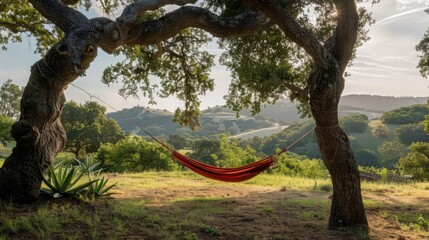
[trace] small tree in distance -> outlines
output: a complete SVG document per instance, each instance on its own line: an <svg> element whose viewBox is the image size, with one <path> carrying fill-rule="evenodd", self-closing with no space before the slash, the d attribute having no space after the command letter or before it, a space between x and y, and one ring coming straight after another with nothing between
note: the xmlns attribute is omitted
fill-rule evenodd
<svg viewBox="0 0 429 240"><path fill-rule="evenodd" d="M21 87L17 85L13 84L11 79L8 79L0 88L0 115L6 116L7 117L11 119L14 119L18 117L20 110L20 102L23 91L22 87Z"/></svg>
<svg viewBox="0 0 429 240"><path fill-rule="evenodd" d="M68 137L64 150L73 153L77 159L82 155L96 152L102 143L115 143L124 137L124 133L116 121L109 119L105 116L106 108L95 102L87 102L83 104L78 104L72 101L65 104L61 117L62 117L62 121Z"/></svg>

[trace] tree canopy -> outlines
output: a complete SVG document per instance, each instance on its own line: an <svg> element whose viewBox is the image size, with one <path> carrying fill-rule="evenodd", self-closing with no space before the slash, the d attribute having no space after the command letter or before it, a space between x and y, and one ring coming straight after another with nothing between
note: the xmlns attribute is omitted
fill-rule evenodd
<svg viewBox="0 0 429 240"><path fill-rule="evenodd" d="M427 106L423 104L415 104L417 105L412 105L407 107L403 107L387 112L383 113L381 117L382 122L386 124L409 124L418 123L424 120L425 119L425 115L429 115L429 110Z"/></svg>
<svg viewBox="0 0 429 240"><path fill-rule="evenodd" d="M353 115L345 116L340 119L340 123L346 132L351 133L360 133L364 132L367 129L368 125L368 120L369 122L367 115L363 114L357 114Z"/></svg>
<svg viewBox="0 0 429 240"><path fill-rule="evenodd" d="M6 116L7 117L11 119L14 119L18 117L20 109L20 103L21 97L23 93L23 88L15 84L13 84L11 79L8 79L0 88L0 115Z"/></svg>
<svg viewBox="0 0 429 240"><path fill-rule="evenodd" d="M408 174L412 175L415 179L420 180L429 180L429 143L425 142L418 142L412 144L409 148L410 151L407 156L400 158L398 167L402 172L404 174Z"/></svg>
<svg viewBox="0 0 429 240"><path fill-rule="evenodd" d="M13 122L10 118L6 117L7 116L0 115L0 143L6 146L9 141L13 141L11 134L10 134Z"/></svg>
<svg viewBox="0 0 429 240"><path fill-rule="evenodd" d="M65 104L62 114L62 121L68 137L64 150L74 153L77 158L80 154L96 152L102 143L115 143L124 137L124 133L117 123L117 122L112 119L107 119L105 115L106 108L95 102L87 102L83 104L78 104L72 101Z"/></svg>
<svg viewBox="0 0 429 240"><path fill-rule="evenodd" d="M101 44L102 49L117 55L125 55L124 60L106 68L101 81L109 85L116 82L122 82L123 86L118 93L124 97L136 96L140 93L154 104L157 97L176 96L184 102L184 108L175 110L175 121L195 128L199 127L198 119L200 102L198 96L214 89L214 81L209 75L211 69L214 65L214 55L208 53L204 47L216 37L220 37L219 46L225 50L220 59L221 64L225 65L232 73L232 81L229 94L225 96L228 105L237 111L250 106L255 114L259 112L263 103L272 103L288 94L291 99L301 101L300 110L308 114L308 103L309 99L306 79L310 75L314 54L307 54L305 50L312 47L298 39L290 30L286 31L265 17L259 12L250 10L258 6L252 1L231 1L209 0L200 2L194 6L185 6L173 11L167 11L161 7L167 4L183 5L197 1L189 0L155 1L153 5L140 2L112 0L106 1L99 5L90 0L62 0L63 3L80 10L98 9L110 16L119 10L125 8L117 20L120 25L130 28L142 26L154 29L137 39L138 32L115 32L119 26L107 33L119 34L120 41L114 44L110 43ZM69 28L65 20L44 18L46 11L37 1L30 1L34 7L27 1L6 1L1 4L0 29L7 33L0 42L5 49L10 42L21 42L24 36L35 37L37 45L36 52L44 54L50 46L64 36L64 32ZM326 42L331 37L338 19L336 7L341 6L335 1L308 1L294 0L281 3L280 7L288 10L294 27L312 34L312 41ZM358 10L359 22L358 46L368 39L365 26L373 22L371 15L364 7ZM95 20L102 27L110 24L112 28L116 23L104 18ZM179 18L171 27L174 31L169 32L163 27L172 24L173 18ZM180 17L182 13L193 14L186 17ZM193 22L183 22L194 16ZM262 30L267 30L260 34L251 35ZM238 36L238 38L223 38L227 36ZM231 20L222 22L219 17ZM371 0L358 0L357 2L366 2ZM157 35L161 35L156 39L151 39Z"/></svg>

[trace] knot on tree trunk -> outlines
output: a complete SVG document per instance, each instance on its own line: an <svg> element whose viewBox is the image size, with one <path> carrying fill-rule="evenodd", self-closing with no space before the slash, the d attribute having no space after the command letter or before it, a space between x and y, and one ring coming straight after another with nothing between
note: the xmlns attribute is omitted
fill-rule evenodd
<svg viewBox="0 0 429 240"><path fill-rule="evenodd" d="M16 140L17 143L22 143L33 144L37 142L40 136L39 130L36 127L32 126L28 120L21 120L16 122L15 122L12 127L11 133L12 137Z"/></svg>

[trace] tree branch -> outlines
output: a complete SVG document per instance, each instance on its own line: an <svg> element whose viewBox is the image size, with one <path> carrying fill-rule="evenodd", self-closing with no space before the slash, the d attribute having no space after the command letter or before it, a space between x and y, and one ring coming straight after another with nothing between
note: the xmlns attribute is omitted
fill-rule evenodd
<svg viewBox="0 0 429 240"><path fill-rule="evenodd" d="M156 44L174 36L184 29L191 27L200 28L212 34L217 37L238 37L250 35L264 30L272 26L261 13L257 13L249 11L232 18L223 18L203 8L192 6L185 6L171 12L156 20L141 22L136 21L128 22L122 21L130 18L124 17L105 26L104 33L110 36L109 38L101 37L98 46L105 51L110 53L118 47L125 44L136 44L145 45Z"/></svg>
<svg viewBox="0 0 429 240"><path fill-rule="evenodd" d="M136 21L139 14L140 14L144 12L152 10L156 10L166 5L176 5L183 6L187 4L193 4L198 1L196 0L141 0L133 3L125 7L125 8L121 16L116 20L121 21Z"/></svg>
<svg viewBox="0 0 429 240"><path fill-rule="evenodd" d="M277 72L271 72L271 76L278 82L280 82L290 90L297 96L300 101L305 102L309 101L309 95L308 88L306 87L303 89L291 83L290 84L290 80L283 78L281 78Z"/></svg>
<svg viewBox="0 0 429 240"><path fill-rule="evenodd" d="M357 39L359 19L356 4L354 0L334 0L338 17L336 30L333 37L334 41L333 48L331 51L338 63L343 74L351 58L353 53L353 49Z"/></svg>
<svg viewBox="0 0 429 240"><path fill-rule="evenodd" d="M260 10L267 16L276 24L277 24L287 37L294 42L305 49L306 52L312 57L316 64L326 69L328 66L329 59L331 54L327 50L316 38L315 36L305 29L299 25L287 11L275 1L243 0L247 5L253 9L257 9Z"/></svg>
<svg viewBox="0 0 429 240"><path fill-rule="evenodd" d="M28 0L38 12L65 32L67 32L71 29L80 26L89 25L89 20L85 16L76 10L69 7L61 2L57 0Z"/></svg>

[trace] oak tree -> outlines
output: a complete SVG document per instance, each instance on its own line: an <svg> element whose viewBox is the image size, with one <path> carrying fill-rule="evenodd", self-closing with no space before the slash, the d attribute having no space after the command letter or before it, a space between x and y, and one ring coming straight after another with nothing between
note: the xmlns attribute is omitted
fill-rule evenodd
<svg viewBox="0 0 429 240"><path fill-rule="evenodd" d="M37 199L41 182L41 174L52 162L54 157L63 147L66 137L59 118L65 101L64 90L70 83L83 74L96 57L98 47L110 54L125 54L127 59L105 69L102 82L109 83L121 80L124 85L119 94L130 95L140 92L155 102L154 96L167 97L173 95L184 101L184 108L176 110L175 121L194 127L198 127L199 105L198 95L213 89L214 85L209 73L214 57L200 48L213 36L220 39L220 46L226 50L220 61L232 71L232 81L226 103L235 110L250 106L258 113L262 103L273 103L287 92L291 99L301 102L300 108L303 113L311 113L315 121L317 142L324 162L332 178L333 194L329 223L330 227L359 226L368 226L362 199L359 174L347 136L338 124L338 103L345 84L346 69L353 57L355 48L366 39L364 26L373 20L364 8L357 9L356 3L364 0L210 0L199 2L195 0L154 0L126 1L112 0L102 1L102 10L108 13L123 7L121 15L115 19L101 17L89 19L79 11L67 5L90 7L92 2L88 0L29 0L32 7L25 1L22 5L24 11L29 11L37 20L35 30L55 29L52 34L45 32L36 37L41 47L46 46L50 47L39 61L32 66L29 80L23 94L20 119L13 125L12 135L17 142L16 150L8 157L0 171L0 197L28 201ZM31 34L32 28L25 24L28 19L24 13L21 21L16 22L5 15L1 19L7 19L6 23L0 23L1 29L7 29L12 39L21 31ZM167 12L163 7L171 3L180 7ZM151 75L157 76L159 81L155 83L150 80ZM1 3L0 7L8 9L9 5Z"/></svg>
<svg viewBox="0 0 429 240"><path fill-rule="evenodd" d="M20 110L20 102L23 91L22 87L19 86L15 84L13 84L11 79L8 79L7 81L3 83L4 84L0 86L0 115L6 116L7 117L11 119L14 119L18 117Z"/></svg>
<svg viewBox="0 0 429 240"><path fill-rule="evenodd" d="M124 137L124 134L117 122L112 119L108 119L105 114L106 112L106 108L92 101L81 104L72 101L65 104L64 108L61 115L62 123L66 131L68 138L63 150L73 153L77 159L81 155L83 155L96 152L101 145L101 143L116 143Z"/></svg>

